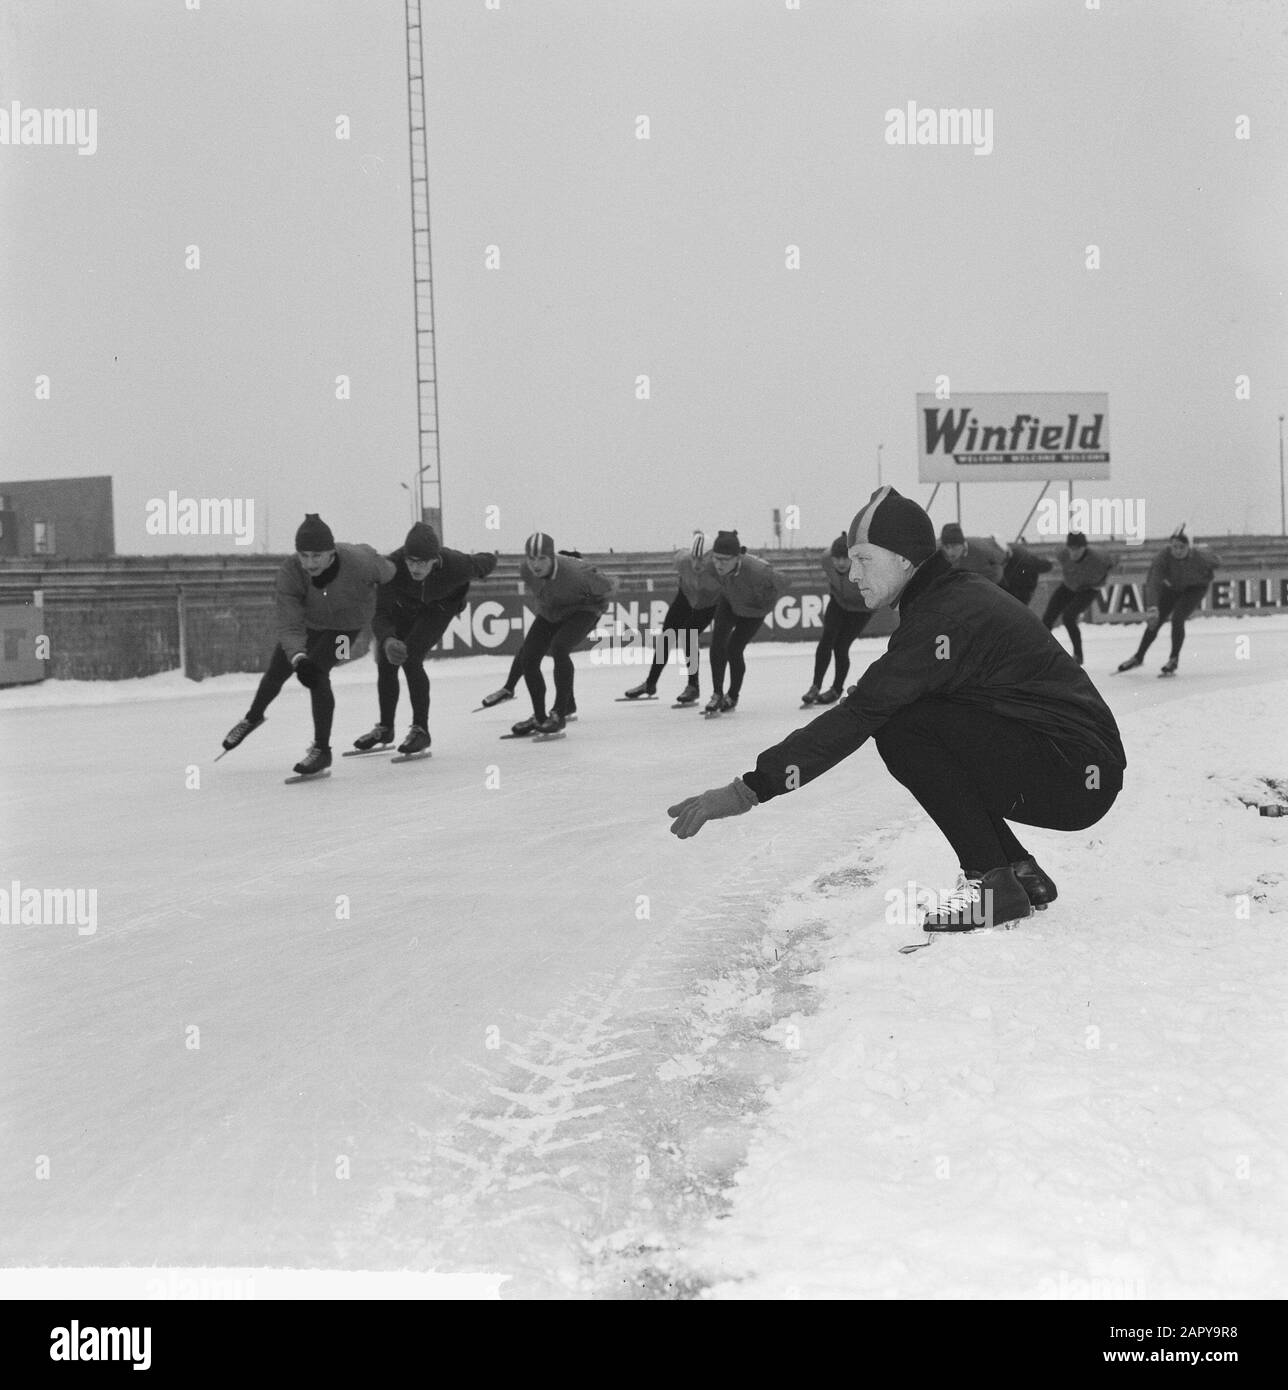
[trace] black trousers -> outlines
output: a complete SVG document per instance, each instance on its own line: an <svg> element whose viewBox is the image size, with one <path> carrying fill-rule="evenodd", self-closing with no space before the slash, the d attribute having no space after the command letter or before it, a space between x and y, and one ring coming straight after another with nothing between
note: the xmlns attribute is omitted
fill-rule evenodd
<svg viewBox="0 0 1288 1390"><path fill-rule="evenodd" d="M1081 663L1083 654L1080 632L1077 621L1078 617L1090 608L1098 596L1098 590L1092 588L1073 590L1060 583L1053 593L1043 615L1043 622L1049 631L1058 619L1062 622L1069 636L1075 658Z"/></svg>
<svg viewBox="0 0 1288 1390"><path fill-rule="evenodd" d="M822 634L815 653L813 685L820 689L830 661L835 660L835 669L832 687L838 691L842 689L850 667L850 645L860 635L870 619L872 613L865 611L855 612L841 607L833 596L829 596L828 604L824 613Z"/></svg>
<svg viewBox="0 0 1288 1390"><path fill-rule="evenodd" d="M305 656L324 672L323 677L310 691L315 743L321 747L329 747L335 704L334 694L329 679L329 672L347 656L359 631L321 630L307 629ZM295 670L279 643L275 648L268 668L262 677L247 717L253 720L260 719Z"/></svg>
<svg viewBox="0 0 1288 1390"><path fill-rule="evenodd" d="M1199 606L1208 588L1207 584L1186 587L1180 590L1164 589L1158 605L1159 617L1157 625L1152 628L1147 624L1139 644L1136 655L1142 659L1169 616L1171 620L1171 659L1177 660L1184 642L1186 621Z"/></svg>
<svg viewBox="0 0 1288 1390"><path fill-rule="evenodd" d="M1070 831L1081 830L1099 821L1109 810L1122 786L1122 769L1102 763L1074 744L1062 746L1025 724L949 700L928 697L911 704L890 719L876 734L877 748L891 774L908 789L947 838L962 868L982 872L1016 862L1028 853L1006 822Z"/></svg>
<svg viewBox="0 0 1288 1390"><path fill-rule="evenodd" d="M655 659L646 680L649 690L655 689L671 650L678 647L685 655L689 683L697 687L699 683L700 649L700 633L711 623L716 611L714 605L696 610L681 590L672 601L663 620L662 631L655 644Z"/></svg>
<svg viewBox="0 0 1288 1390"><path fill-rule="evenodd" d="M395 622L395 636L407 646L407 656L401 668L405 676L411 704L413 724L427 729L430 698L430 682L423 663L428 653L440 640L455 615L447 611L430 610L422 613L410 622ZM400 694L398 674L400 668L387 660L383 641L377 643L377 678L380 724L392 729Z"/></svg>
<svg viewBox="0 0 1288 1390"><path fill-rule="evenodd" d="M714 694L723 694L726 666L730 676L729 695L739 696L745 673L744 649L764 622L764 617L737 617L725 598L720 598L716 608L709 656Z"/></svg>
<svg viewBox="0 0 1288 1390"><path fill-rule="evenodd" d="M554 712L566 716L574 707L574 668L570 653L595 627L601 615L597 610L579 610L557 623L537 616L525 638L519 657L525 681L532 702L534 718L546 718L546 697L547 687L540 668L541 661L548 652L553 658L555 685Z"/></svg>

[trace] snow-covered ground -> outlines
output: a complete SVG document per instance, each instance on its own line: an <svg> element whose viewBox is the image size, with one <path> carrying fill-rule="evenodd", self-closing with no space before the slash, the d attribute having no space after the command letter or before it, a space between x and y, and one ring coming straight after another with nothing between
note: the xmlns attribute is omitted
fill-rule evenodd
<svg viewBox="0 0 1288 1390"><path fill-rule="evenodd" d="M220 737L244 711L256 677L54 684L0 692L5 850L0 886L95 892L93 923L5 925L0 980L0 1264L11 1266L283 1266L348 1270L483 1270L510 1276L507 1292L548 1297L1281 1297L1288 1293L1288 1114L1284 1091L1288 825L1241 804L1288 800L1288 618L1192 622L1178 680L1156 681L1165 633L1140 672L1110 677L1138 630L1088 629L1088 668L1119 716L1130 767L1112 815L1084 834L1020 833L1061 887L1057 905L1015 931L947 939L907 957L896 948L921 937L889 905L908 886L952 883L952 854L869 746L805 790L681 843L668 834L668 804L728 780L799 721L812 647L757 644L739 712L710 724L691 711L611 703L640 671L578 663L579 718L563 741L497 742L525 701L470 714L509 663L474 657L433 666L432 760L339 759L329 781L289 788L281 780L309 740L306 692L289 686L261 730L215 766ZM365 661L338 675L337 749L375 721L373 668ZM854 675L885 646L857 643Z"/></svg>

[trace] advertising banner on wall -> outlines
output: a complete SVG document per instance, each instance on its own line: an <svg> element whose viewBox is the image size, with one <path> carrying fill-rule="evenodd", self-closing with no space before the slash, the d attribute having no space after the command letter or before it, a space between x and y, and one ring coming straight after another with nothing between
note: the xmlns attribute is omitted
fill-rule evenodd
<svg viewBox="0 0 1288 1390"><path fill-rule="evenodd" d="M517 653L534 614L523 595L516 594L471 600L445 631L440 650L445 656ZM670 601L645 592L620 591L590 637L574 650L617 647L621 653L614 664L631 664L626 649L637 648L639 662L646 662L643 650L650 631L660 631ZM780 597L755 641L817 641L821 635L826 596L820 588L801 586ZM894 629L895 613L885 608L873 616L864 635L884 636Z"/></svg>
<svg viewBox="0 0 1288 1390"><path fill-rule="evenodd" d="M518 651L534 616L524 596L515 594L471 600L448 628L435 656L512 655ZM596 629L576 650L600 649L606 662L623 665L651 663L650 631L660 630L669 602L647 592L622 591ZM1245 616L1288 611L1288 569L1225 569L1211 587L1196 615ZM755 641L818 642L827 598L822 589L802 584L781 597ZM1144 611L1144 573L1112 580L1102 587L1087 620L1093 622L1141 622ZM883 608L874 613L864 632L864 638L887 637L898 621L895 609ZM1044 576L1030 607L1040 614L1057 579ZM710 629L703 636L703 646L709 641Z"/></svg>
<svg viewBox="0 0 1288 1390"><path fill-rule="evenodd" d="M1110 471L1108 393L956 393L946 400L931 394L917 394L918 481L931 483L1109 479Z"/></svg>

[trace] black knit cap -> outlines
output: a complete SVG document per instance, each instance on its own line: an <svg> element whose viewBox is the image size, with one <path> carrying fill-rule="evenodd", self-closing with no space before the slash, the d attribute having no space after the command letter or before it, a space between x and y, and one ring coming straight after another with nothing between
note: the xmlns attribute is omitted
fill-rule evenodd
<svg viewBox="0 0 1288 1390"><path fill-rule="evenodd" d="M297 553L314 552L324 552L334 549L335 542L331 528L315 513L308 513L296 532L295 541L295 549Z"/></svg>
<svg viewBox="0 0 1288 1390"><path fill-rule="evenodd" d="M742 547L736 530L720 530L712 546L712 553L725 557L736 557L742 553Z"/></svg>
<svg viewBox="0 0 1288 1390"><path fill-rule="evenodd" d="M953 522L944 524L941 530L940 537L940 546L965 544L965 537L960 524Z"/></svg>
<svg viewBox="0 0 1288 1390"><path fill-rule="evenodd" d="M440 557L442 549L440 540L433 526L424 522L416 522L407 534L404 544L404 555L406 559L419 561L432 560Z"/></svg>
<svg viewBox="0 0 1288 1390"><path fill-rule="evenodd" d="M830 547L830 555L834 558L844 558L848 556L848 546L846 534L842 533L832 543Z"/></svg>
<svg viewBox="0 0 1288 1390"><path fill-rule="evenodd" d="M1067 548L1081 548L1087 546L1087 539L1085 534L1079 531L1072 531L1067 534L1066 542Z"/></svg>

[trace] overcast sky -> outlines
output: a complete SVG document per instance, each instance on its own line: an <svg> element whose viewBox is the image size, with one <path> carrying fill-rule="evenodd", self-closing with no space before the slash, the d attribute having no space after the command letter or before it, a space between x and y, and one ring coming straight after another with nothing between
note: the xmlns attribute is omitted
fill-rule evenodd
<svg viewBox="0 0 1288 1390"><path fill-rule="evenodd" d="M582 550L681 544L693 529L736 527L753 547L768 541L772 507L799 506L802 544L827 544L874 488L879 442L885 480L925 503L931 488L916 481L914 397L945 373L956 390L1109 392L1114 477L1080 493L1144 499L1151 536L1186 520L1197 534L1279 530L1278 414L1288 410L1284 289L1288 267L1288 6L1274 0L944 0L623 0L426 0L424 8L446 542L512 551L537 527ZM287 549L304 511L319 511L340 538L393 548L405 535L416 454L403 0L162 0L1 0L0 106L96 108L97 150L0 145L0 480L111 473L120 551L234 550L228 539L147 537L145 505L154 496L253 498L273 550ZM908 104L991 109L993 148L890 146L884 113ZM966 531L1015 531L1040 484L963 487ZM936 523L953 518L951 488L935 504ZM339 374L352 378L352 400L334 399ZM201 270L184 269L187 245L200 246ZM800 270L785 269L786 246L800 246ZM637 375L650 376L651 400L636 399ZM1086 269L1086 245L1100 247L1101 269Z"/></svg>

